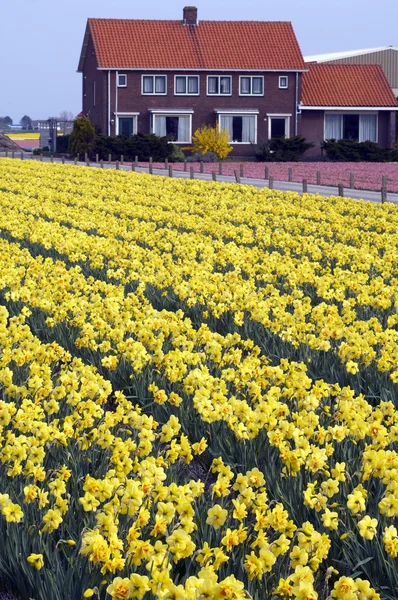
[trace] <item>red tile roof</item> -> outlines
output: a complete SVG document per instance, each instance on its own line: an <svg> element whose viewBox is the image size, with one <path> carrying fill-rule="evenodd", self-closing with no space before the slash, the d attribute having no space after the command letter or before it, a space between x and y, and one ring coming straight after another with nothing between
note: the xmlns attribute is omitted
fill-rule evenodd
<svg viewBox="0 0 398 600"><path fill-rule="evenodd" d="M303 70L306 68L291 22L234 21L201 21L196 26L184 25L182 21L166 20L130 20L108 19L88 19L88 30L91 34L98 62L99 68L185 69L256 70L277 69ZM82 71L86 45L85 41L79 66Z"/></svg>
<svg viewBox="0 0 398 600"><path fill-rule="evenodd" d="M302 92L302 105L307 106L330 106L337 107L342 106L347 107L352 106L367 107L385 107L398 106L398 103L393 93L389 83L380 65L358 64L317 64L307 63L308 72L303 73Z"/></svg>

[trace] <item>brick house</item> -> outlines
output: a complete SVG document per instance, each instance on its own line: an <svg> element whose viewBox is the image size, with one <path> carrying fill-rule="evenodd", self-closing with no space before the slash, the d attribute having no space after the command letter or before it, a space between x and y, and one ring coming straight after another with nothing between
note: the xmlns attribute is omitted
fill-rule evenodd
<svg viewBox="0 0 398 600"><path fill-rule="evenodd" d="M307 64L308 70L303 75L302 102L301 106L302 116L300 133L309 141L314 143L315 147L307 152L307 156L318 156L320 144L326 139L353 139L361 142L369 140L377 143L383 147L391 147L395 144L396 126L396 114L398 104L391 87L384 73L381 65L347 64Z"/></svg>
<svg viewBox="0 0 398 600"><path fill-rule="evenodd" d="M291 23L254 21L199 21L196 7L184 7L182 20L154 20L88 19L78 70L83 74L83 113L106 135L149 133L170 136L174 143L186 146L190 144L192 133L203 124L214 125L218 122L221 128L229 131L234 156L248 157L254 155L253 144L261 143L273 137L290 136L302 133L302 121L307 118L303 103L303 76L308 69L304 61Z"/></svg>

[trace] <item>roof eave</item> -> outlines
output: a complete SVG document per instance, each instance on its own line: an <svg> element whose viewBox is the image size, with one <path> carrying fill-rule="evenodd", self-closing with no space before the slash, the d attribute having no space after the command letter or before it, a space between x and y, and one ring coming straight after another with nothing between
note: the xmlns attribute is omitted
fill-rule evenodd
<svg viewBox="0 0 398 600"><path fill-rule="evenodd" d="M143 67L125 67L121 66L117 67L102 66L98 66L96 70L113 71L144 71L142 70L151 71L190 71L213 72L223 72L227 71L234 72L283 72L301 73L308 72L309 69L301 68L264 68L260 69L246 68L243 67L238 69L236 68L214 68L180 67L176 66L172 67Z"/></svg>
<svg viewBox="0 0 398 600"><path fill-rule="evenodd" d="M369 110L376 111L398 111L398 105L392 106L347 106L325 105L301 105L300 108L302 110L352 110L371 111Z"/></svg>

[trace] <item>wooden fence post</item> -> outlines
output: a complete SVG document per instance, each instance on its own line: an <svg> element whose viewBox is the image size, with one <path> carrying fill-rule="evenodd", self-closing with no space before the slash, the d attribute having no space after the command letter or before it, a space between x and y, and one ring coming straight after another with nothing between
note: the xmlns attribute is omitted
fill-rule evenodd
<svg viewBox="0 0 398 600"><path fill-rule="evenodd" d="M240 177L242 177L243 179L244 175L244 165L242 162L240 165Z"/></svg>
<svg viewBox="0 0 398 600"><path fill-rule="evenodd" d="M76 155L74 158L74 165L77 165L78 158Z"/></svg>
<svg viewBox="0 0 398 600"><path fill-rule="evenodd" d="M111 163L112 161L112 155L110 154L108 154L108 162Z"/></svg>
<svg viewBox="0 0 398 600"><path fill-rule="evenodd" d="M123 164L124 160L124 155L121 155L120 164L124 165Z"/></svg>
<svg viewBox="0 0 398 600"><path fill-rule="evenodd" d="M137 169L138 165L138 157L136 154L135 159L135 166Z"/></svg>
<svg viewBox="0 0 398 600"><path fill-rule="evenodd" d="M54 161L54 158L52 153L51 155L51 163L55 162Z"/></svg>
<svg viewBox="0 0 398 600"><path fill-rule="evenodd" d="M350 188L353 189L355 188L355 177L354 173L350 173Z"/></svg>
<svg viewBox="0 0 398 600"><path fill-rule="evenodd" d="M344 197L344 187L342 183L339 183L338 186L338 195L342 197Z"/></svg>
<svg viewBox="0 0 398 600"><path fill-rule="evenodd" d="M41 152L40 157L40 161L43 162L43 155Z"/></svg>
<svg viewBox="0 0 398 600"><path fill-rule="evenodd" d="M222 164L223 163L219 162L218 167L218 174L221 175L222 175Z"/></svg>
<svg viewBox="0 0 398 600"><path fill-rule="evenodd" d="M100 161L100 168L104 168L104 163L102 158Z"/></svg>
<svg viewBox="0 0 398 600"><path fill-rule="evenodd" d="M240 176L238 170L234 170L234 172L236 183L240 183Z"/></svg>
<svg viewBox="0 0 398 600"><path fill-rule="evenodd" d="M214 169L212 172L212 179L213 181L217 181L217 177L216 172Z"/></svg>
<svg viewBox="0 0 398 600"><path fill-rule="evenodd" d="M5 155L6 158L8 158L8 150L6 150Z"/></svg>
<svg viewBox="0 0 398 600"><path fill-rule="evenodd" d="M169 177L173 177L173 169L172 165L169 165L168 169L169 171Z"/></svg>
<svg viewBox="0 0 398 600"><path fill-rule="evenodd" d="M387 200L387 188L383 187L381 189L381 203L385 203Z"/></svg>
<svg viewBox="0 0 398 600"><path fill-rule="evenodd" d="M65 164L65 156L63 155L61 160L62 164Z"/></svg>
<svg viewBox="0 0 398 600"><path fill-rule="evenodd" d="M265 166L265 174L264 178L267 179L269 178L269 167L267 166Z"/></svg>
<svg viewBox="0 0 398 600"><path fill-rule="evenodd" d="M90 160L88 156L87 157L86 162L86 166L88 166L89 168L90 164Z"/></svg>
<svg viewBox="0 0 398 600"><path fill-rule="evenodd" d="M167 157L165 160L165 170L167 170L169 166Z"/></svg>
<svg viewBox="0 0 398 600"><path fill-rule="evenodd" d="M269 189L273 189L274 187L274 178L271 174L269 177Z"/></svg>
<svg viewBox="0 0 398 600"><path fill-rule="evenodd" d="M194 179L194 169L192 165L190 168L190 179Z"/></svg>
<svg viewBox="0 0 398 600"><path fill-rule="evenodd" d="M288 182L292 182L293 178L293 169L290 167L288 170Z"/></svg>
<svg viewBox="0 0 398 600"><path fill-rule="evenodd" d="M184 159L184 165L183 169L185 173L187 170L187 161L188 160Z"/></svg>
<svg viewBox="0 0 398 600"><path fill-rule="evenodd" d="M96 163L100 162L99 161L99 155L97 152L96 157Z"/></svg>
<svg viewBox="0 0 398 600"><path fill-rule="evenodd" d="M382 175L382 187L386 188L387 190L388 184L388 177L384 175L383 177Z"/></svg>
<svg viewBox="0 0 398 600"><path fill-rule="evenodd" d="M116 167L115 165L116 170L119 170L119 161L116 161Z"/></svg>
<svg viewBox="0 0 398 600"><path fill-rule="evenodd" d="M15 156L15 151L12 151L12 157L14 160Z"/></svg>
<svg viewBox="0 0 398 600"><path fill-rule="evenodd" d="M321 172L318 170L316 173L316 183L318 186L321 185Z"/></svg>
<svg viewBox="0 0 398 600"><path fill-rule="evenodd" d="M202 160L200 163L200 173L203 173L204 171L204 164Z"/></svg>
<svg viewBox="0 0 398 600"><path fill-rule="evenodd" d="M20 155L21 160L23 160L23 152L21 152Z"/></svg>
<svg viewBox="0 0 398 600"><path fill-rule="evenodd" d="M303 193L307 193L308 191L308 181L307 179L303 179L302 184L302 191Z"/></svg>
<svg viewBox="0 0 398 600"><path fill-rule="evenodd" d="M131 170L134 171L136 170L135 162L132 162L131 166Z"/></svg>

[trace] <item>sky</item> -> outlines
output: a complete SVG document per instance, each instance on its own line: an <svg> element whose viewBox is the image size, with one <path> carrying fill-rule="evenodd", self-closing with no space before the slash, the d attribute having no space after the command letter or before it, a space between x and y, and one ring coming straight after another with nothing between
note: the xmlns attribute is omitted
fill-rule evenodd
<svg viewBox="0 0 398 600"><path fill-rule="evenodd" d="M220 2L216 0L167 0L152 0L145 2L130 0L119 0L115 2L102 0L0 0L0 116L9 115L17 124L25 113L33 119L46 119L51 116L58 116L61 111L70 111L76 114L81 111L81 74L76 72L86 25L87 17L157 19L181 19L183 6L193 4L198 6L198 20L266 20L291 21L304 56L329 52L368 48L389 45L398 46L398 0L275 0L271 2L255 0Z"/></svg>

